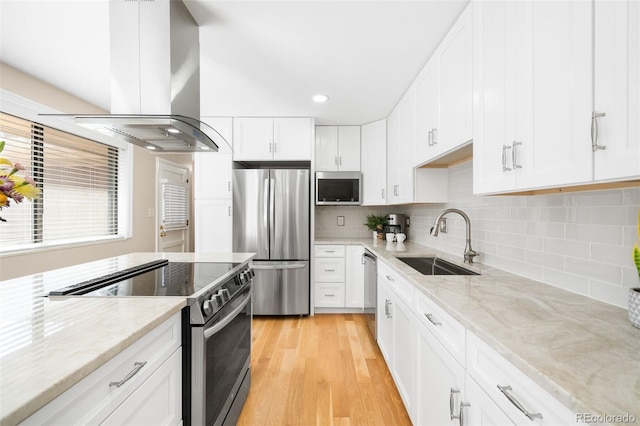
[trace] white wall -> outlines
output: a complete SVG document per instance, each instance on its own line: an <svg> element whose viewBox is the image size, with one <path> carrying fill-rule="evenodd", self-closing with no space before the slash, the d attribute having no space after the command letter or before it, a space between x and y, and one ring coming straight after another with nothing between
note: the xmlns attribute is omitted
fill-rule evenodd
<svg viewBox="0 0 640 426"><path fill-rule="evenodd" d="M639 286L638 275L632 260L632 247L637 238L636 227L640 202L640 187L633 188L527 196L505 196L477 197L472 194L472 161L449 168L449 203L443 204L401 206L399 213L406 213L410 218L409 239L462 257L465 241L465 221L457 214L447 214L449 232L433 238L428 233L437 215L445 208L459 208L471 217L473 248L481 253L477 261L602 301L627 308L628 288ZM340 214L341 210L333 210L321 229L316 224L316 236L336 236L335 215ZM362 217L367 214L367 208L361 206ZM345 216L354 214L342 209ZM385 211L399 210L389 207ZM356 229L354 236L361 236Z"/></svg>

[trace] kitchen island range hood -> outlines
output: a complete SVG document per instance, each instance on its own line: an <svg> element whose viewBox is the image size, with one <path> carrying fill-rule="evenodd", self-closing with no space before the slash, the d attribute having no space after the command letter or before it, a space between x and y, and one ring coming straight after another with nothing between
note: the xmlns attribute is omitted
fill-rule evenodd
<svg viewBox="0 0 640 426"><path fill-rule="evenodd" d="M109 11L111 82L111 114L41 114L61 118L105 135L161 153L216 152L220 146L229 144L216 130L200 121L200 71L199 27L181 0L110 0Z"/></svg>

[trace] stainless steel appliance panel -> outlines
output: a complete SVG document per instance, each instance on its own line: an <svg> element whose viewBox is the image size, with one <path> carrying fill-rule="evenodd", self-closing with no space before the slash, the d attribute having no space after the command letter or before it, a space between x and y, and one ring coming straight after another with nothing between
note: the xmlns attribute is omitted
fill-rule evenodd
<svg viewBox="0 0 640 426"><path fill-rule="evenodd" d="M376 322L377 282L377 259L370 251L365 249L363 256L363 261L365 266L364 283L364 311L368 327L375 340L376 338Z"/></svg>
<svg viewBox="0 0 640 426"><path fill-rule="evenodd" d="M309 230L310 216L309 209L310 195L309 170L293 169L274 169L270 171L271 188L270 193L270 260L309 260L310 244L309 240L310 236Z"/></svg>
<svg viewBox="0 0 640 426"><path fill-rule="evenodd" d="M234 171L233 187L233 252L255 252L258 259L269 259L269 169L239 169Z"/></svg>
<svg viewBox="0 0 640 426"><path fill-rule="evenodd" d="M310 299L310 274L308 261L253 261L253 268L255 275L252 282L254 294L253 315L307 315L311 312L309 307Z"/></svg>

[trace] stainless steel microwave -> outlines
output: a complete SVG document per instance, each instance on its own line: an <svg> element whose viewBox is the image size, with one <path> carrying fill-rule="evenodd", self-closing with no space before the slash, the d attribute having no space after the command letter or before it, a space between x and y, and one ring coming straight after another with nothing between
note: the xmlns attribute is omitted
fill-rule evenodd
<svg viewBox="0 0 640 426"><path fill-rule="evenodd" d="M316 196L316 205L361 205L362 187L362 174L359 172L316 172L316 184L315 188Z"/></svg>

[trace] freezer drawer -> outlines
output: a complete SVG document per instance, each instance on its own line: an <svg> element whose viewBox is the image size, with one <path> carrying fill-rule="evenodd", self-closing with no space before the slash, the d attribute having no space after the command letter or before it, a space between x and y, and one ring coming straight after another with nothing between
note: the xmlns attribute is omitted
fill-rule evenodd
<svg viewBox="0 0 640 426"><path fill-rule="evenodd" d="M308 261L253 261L252 265L255 275L252 285L254 294L253 315L308 315L310 311L310 273Z"/></svg>

